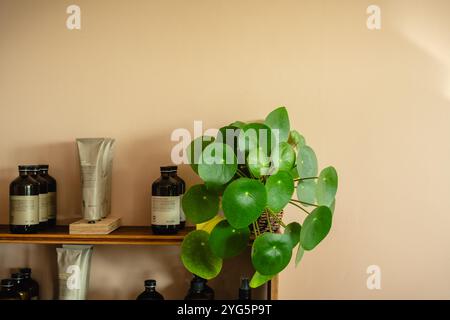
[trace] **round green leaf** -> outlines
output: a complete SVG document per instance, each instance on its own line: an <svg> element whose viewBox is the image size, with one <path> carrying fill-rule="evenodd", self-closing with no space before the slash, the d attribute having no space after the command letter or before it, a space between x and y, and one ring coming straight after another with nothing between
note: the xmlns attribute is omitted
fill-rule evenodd
<svg viewBox="0 0 450 320"><path fill-rule="evenodd" d="M297 267L302 259L305 251L301 245L299 246L298 247L295 259L295 267Z"/></svg>
<svg viewBox="0 0 450 320"><path fill-rule="evenodd" d="M236 256L242 252L248 245L250 237L250 231L248 227L237 229L232 227L225 219L217 224L210 234L209 243L211 249L214 254L219 257L223 258L227 258L231 257Z"/></svg>
<svg viewBox="0 0 450 320"><path fill-rule="evenodd" d="M236 121L230 124L230 126L233 126L241 129L247 124L241 121Z"/></svg>
<svg viewBox="0 0 450 320"><path fill-rule="evenodd" d="M279 107L271 112L265 119L265 124L273 130L278 130L279 134L279 142L287 142L288 140L290 129L290 123L288 113L286 107Z"/></svg>
<svg viewBox="0 0 450 320"><path fill-rule="evenodd" d="M290 172L294 179L298 179L299 178L298 171L296 166L294 166L290 171Z"/></svg>
<svg viewBox="0 0 450 320"><path fill-rule="evenodd" d="M248 227L252 222L256 221L263 211L267 203L267 195L265 187L261 182L247 178L239 178L228 185L223 195L222 202L222 206L225 216L230 224L234 227L239 229L241 228Z"/></svg>
<svg viewBox="0 0 450 320"><path fill-rule="evenodd" d="M220 128L215 141L217 142L221 142L230 146L233 150L236 156L238 153L238 138L240 133L240 129L239 128L235 126L230 125Z"/></svg>
<svg viewBox="0 0 450 320"><path fill-rule="evenodd" d="M334 200L337 191L338 183L338 176L336 171L334 167L328 167L323 169L320 174L318 179L316 192L317 200L317 204L330 207Z"/></svg>
<svg viewBox="0 0 450 320"><path fill-rule="evenodd" d="M265 187L267 192L267 207L273 212L280 212L287 204L290 200L295 188L293 179L290 173L285 171L278 171L277 173L271 176L267 179Z"/></svg>
<svg viewBox="0 0 450 320"><path fill-rule="evenodd" d="M304 221L301 232L300 237L300 243L302 247L306 250L311 250L315 248L327 235L331 229L332 221L332 215L329 207L322 206L318 207L309 214Z"/></svg>
<svg viewBox="0 0 450 320"><path fill-rule="evenodd" d="M300 178L304 178L313 177L317 176L318 169L317 168L317 159L313 149L308 146L304 146L299 149L297 160L297 168Z"/></svg>
<svg viewBox="0 0 450 320"><path fill-rule="evenodd" d="M268 174L270 166L270 160L267 156L261 149L255 148L256 149L251 149L247 158L247 164L250 171L253 175L254 177L258 178L260 177Z"/></svg>
<svg viewBox="0 0 450 320"><path fill-rule="evenodd" d="M255 239L252 249L252 263L255 269L262 275L273 275L278 273L284 269L289 263L291 258L292 252L291 240L289 236L283 234L271 233L265 233Z"/></svg>
<svg viewBox="0 0 450 320"><path fill-rule="evenodd" d="M329 207L329 208L331 212L333 216L334 214L336 202L335 198L332 203Z"/></svg>
<svg viewBox="0 0 450 320"><path fill-rule="evenodd" d="M220 273L222 266L222 259L214 255L210 248L208 243L209 233L202 230L197 230L189 233L184 239L181 246L181 258L184 265L188 271L201 277L209 280L215 277Z"/></svg>
<svg viewBox="0 0 450 320"><path fill-rule="evenodd" d="M272 134L270 129L267 125L260 123L251 123L244 126L240 132L239 139L239 149L242 153L247 154L250 150L254 149L259 148L268 156L272 147Z"/></svg>
<svg viewBox="0 0 450 320"><path fill-rule="evenodd" d="M290 133L288 141L292 146L298 149L306 144L305 138L297 131L296 130L292 130Z"/></svg>
<svg viewBox="0 0 450 320"><path fill-rule="evenodd" d="M199 184L191 187L185 194L182 199L182 207L187 219L193 223L197 224L205 222L211 219L217 215L219 208L219 198L218 194L210 190L204 185Z"/></svg>
<svg viewBox="0 0 450 320"><path fill-rule="evenodd" d="M198 174L198 165L200 162L201 155L205 148L214 141L214 137L206 136L202 136L193 140L189 145L186 151L186 153L189 163L194 171Z"/></svg>
<svg viewBox="0 0 450 320"><path fill-rule="evenodd" d="M198 166L198 171L199 175L205 182L208 186L217 187L223 185L232 179L237 170L237 161L233 150L226 144L215 142L206 147L202 154L202 161Z"/></svg>
<svg viewBox="0 0 450 320"><path fill-rule="evenodd" d="M293 248L299 243L300 239L301 230L301 226L300 224L296 222L291 222L293 223L290 223L285 227L284 232L285 235L289 236L291 243L292 248Z"/></svg>
<svg viewBox="0 0 450 320"><path fill-rule="evenodd" d="M293 167L295 163L296 157L295 152L292 147L291 145L286 142L281 142L279 145L278 150L272 150L272 161L274 165L275 168L279 170L290 171Z"/></svg>
<svg viewBox="0 0 450 320"><path fill-rule="evenodd" d="M256 288L264 284L270 280L274 277L274 275L270 275L268 276L262 275L257 271L256 271L253 276L250 282L250 287L252 288Z"/></svg>
<svg viewBox="0 0 450 320"><path fill-rule="evenodd" d="M300 180L297 186L297 196L298 200L308 203L313 204L317 203L316 202L316 181L313 179L310 179L306 180ZM307 205L305 204L305 206L309 206Z"/></svg>

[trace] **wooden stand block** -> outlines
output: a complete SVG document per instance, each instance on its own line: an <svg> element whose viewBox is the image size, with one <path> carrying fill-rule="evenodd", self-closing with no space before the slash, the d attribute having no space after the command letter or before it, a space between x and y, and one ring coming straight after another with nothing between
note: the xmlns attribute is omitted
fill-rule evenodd
<svg viewBox="0 0 450 320"><path fill-rule="evenodd" d="M88 234L86 235L93 234L91 235L100 234L108 234L120 227L121 223L121 219L113 217L108 217L94 223L88 223L88 221L84 219L74 222L69 225L69 234Z"/></svg>

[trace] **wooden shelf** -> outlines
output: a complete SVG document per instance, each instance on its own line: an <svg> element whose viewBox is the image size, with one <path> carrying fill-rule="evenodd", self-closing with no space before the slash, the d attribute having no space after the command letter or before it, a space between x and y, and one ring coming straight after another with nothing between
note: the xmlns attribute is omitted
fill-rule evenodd
<svg viewBox="0 0 450 320"><path fill-rule="evenodd" d="M39 233L33 234L10 234L8 225L0 225L0 243L36 244L92 244L115 245L180 245L186 234L195 229L189 226L175 235L156 235L152 233L151 228L147 226L143 227L121 227L107 235L70 235L68 226L58 226L54 229Z"/></svg>

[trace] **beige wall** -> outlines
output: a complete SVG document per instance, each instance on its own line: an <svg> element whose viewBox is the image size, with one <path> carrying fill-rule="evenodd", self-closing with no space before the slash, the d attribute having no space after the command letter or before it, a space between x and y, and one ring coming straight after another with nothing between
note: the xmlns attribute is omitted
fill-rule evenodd
<svg viewBox="0 0 450 320"><path fill-rule="evenodd" d="M450 137L450 55L448 1L365 0L341 1L296 0L286 1L263 0L45 1L0 0L0 208L0 223L7 223L8 184L16 175L16 164L32 162L48 162L60 185L59 204L61 218L78 217L80 212L78 166L74 141L75 137L110 136L117 138L117 152L114 164L113 213L121 216L127 225L149 225L149 186L158 175L158 165L170 162L170 132L182 126L192 130L193 120L203 120L206 127L219 127L234 120L262 118L274 107L282 104L289 108L292 122L315 149L321 165L334 164L340 173L340 186L333 228L329 238L312 253L308 253L297 270L291 267L280 276L280 297L291 299L326 298L450 298L450 214L449 185ZM188 276L178 259L178 249L95 247L91 298L132 298L139 292L142 280L149 275L160 279L162 290L169 298L182 297ZM3 277L14 265L28 263L36 268L47 297L51 297L54 260L54 247L1 245L0 250L0 272ZM75 2L82 11L82 31L70 31L65 28L66 7ZM366 27L366 6L376 3L382 9L382 30L370 32ZM382 290L369 291L366 287L366 267L379 264L382 272ZM223 277L217 280L217 287L223 297L232 297L236 290ZM248 269L248 262L241 258L227 275L234 280L241 264ZM181 175L191 184L195 179L189 168L181 167ZM302 214L289 209L288 218Z"/></svg>

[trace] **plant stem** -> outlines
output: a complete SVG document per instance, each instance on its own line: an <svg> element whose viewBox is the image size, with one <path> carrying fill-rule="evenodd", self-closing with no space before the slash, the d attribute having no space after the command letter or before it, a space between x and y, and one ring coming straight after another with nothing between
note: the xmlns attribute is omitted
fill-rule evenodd
<svg viewBox="0 0 450 320"><path fill-rule="evenodd" d="M318 205L314 204L299 200L293 199L290 200L301 204L317 207L319 207Z"/></svg>
<svg viewBox="0 0 450 320"><path fill-rule="evenodd" d="M239 169L237 169L237 174L242 177L248 177L243 173L245 172L243 172Z"/></svg>
<svg viewBox="0 0 450 320"><path fill-rule="evenodd" d="M299 208L303 211L309 215L311 213L309 212L305 209L299 205L294 202L290 201L289 203Z"/></svg>
<svg viewBox="0 0 450 320"><path fill-rule="evenodd" d="M281 226L286 227L286 226L282 220L276 215L278 214L276 214L271 211L269 211L274 219L277 220L277 221Z"/></svg>
<svg viewBox="0 0 450 320"><path fill-rule="evenodd" d="M256 224L257 223L253 222L253 231L256 239L257 235L258 237L257 231Z"/></svg>
<svg viewBox="0 0 450 320"><path fill-rule="evenodd" d="M261 234L260 229L258 223L259 222L255 222L256 229L258 233L259 236Z"/></svg>
<svg viewBox="0 0 450 320"><path fill-rule="evenodd" d="M309 177L305 178L299 178L293 180L295 181L301 181L306 180L317 179L320 177Z"/></svg>

